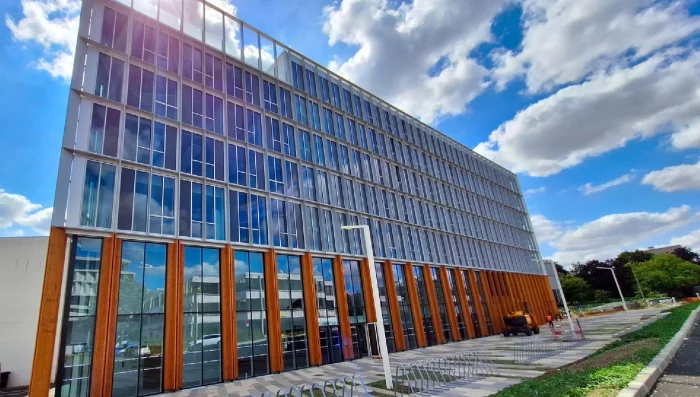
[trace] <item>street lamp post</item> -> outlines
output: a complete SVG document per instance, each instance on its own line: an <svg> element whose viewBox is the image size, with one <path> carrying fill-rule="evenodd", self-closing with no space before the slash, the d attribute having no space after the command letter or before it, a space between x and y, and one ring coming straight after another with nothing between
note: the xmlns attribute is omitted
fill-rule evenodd
<svg viewBox="0 0 700 397"><path fill-rule="evenodd" d="M556 281L558 290L559 289L567 316L568 321L572 332L575 336L576 331L572 319L572 315L569 310L565 295L559 279L558 273L555 266L554 271L554 277ZM544 269L544 261L541 259L533 258L533 261L540 262L542 267L547 275L546 269Z"/></svg>
<svg viewBox="0 0 700 397"><path fill-rule="evenodd" d="M385 382L388 389L393 389L393 384L387 346L379 294L376 274L374 257L369 226L367 225L347 225L340 228L346 231L355 229L359 229L363 230L364 242L369 268L369 273L371 282L373 299L378 321L376 323L380 353L382 360L385 378Z"/></svg>
<svg viewBox="0 0 700 397"><path fill-rule="evenodd" d="M635 262L628 262L628 264L631 269L637 285L640 293L643 299L647 305L648 308L649 304L645 297L642 289L635 272L633 264Z"/></svg>
<svg viewBox="0 0 700 397"><path fill-rule="evenodd" d="M628 309L623 295L617 279L613 268L611 267L595 267L598 269L610 270L612 274L619 293L622 300L623 306L625 311L628 312Z"/></svg>

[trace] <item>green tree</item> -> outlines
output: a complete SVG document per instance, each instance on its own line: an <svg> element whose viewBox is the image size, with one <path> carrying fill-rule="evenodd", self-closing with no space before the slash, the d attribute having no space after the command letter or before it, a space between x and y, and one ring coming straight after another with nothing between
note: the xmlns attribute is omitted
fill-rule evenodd
<svg viewBox="0 0 700 397"><path fill-rule="evenodd" d="M594 298L595 302L602 303L608 302L610 298L609 294L607 291L596 289L598 290L594 290Z"/></svg>
<svg viewBox="0 0 700 397"><path fill-rule="evenodd" d="M658 254L649 260L644 262L632 264L643 289L665 294L679 298L692 295L692 288L697 285L700 285L700 267L693 263L684 261L673 254Z"/></svg>
<svg viewBox="0 0 700 397"><path fill-rule="evenodd" d="M574 303L581 303L591 301L594 296L593 288L582 278L571 275L563 274L565 275L560 275L560 281L562 286L563 292L567 299Z"/></svg>

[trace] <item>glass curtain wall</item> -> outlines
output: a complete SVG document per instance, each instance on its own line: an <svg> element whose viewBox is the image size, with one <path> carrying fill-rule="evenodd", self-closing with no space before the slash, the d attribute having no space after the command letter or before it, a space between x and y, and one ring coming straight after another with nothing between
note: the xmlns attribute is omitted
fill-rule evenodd
<svg viewBox="0 0 700 397"><path fill-rule="evenodd" d="M86 397L90 395L90 385L97 297L101 265L102 239L78 237L74 240L67 283L66 304L64 311L61 349L63 354L59 354L59 361L57 378L59 382L56 388L56 396L69 397Z"/></svg>
<svg viewBox="0 0 700 397"><path fill-rule="evenodd" d="M307 333L305 317L304 293L300 260L300 256L282 255L277 255L277 262L279 286L279 299L281 322L282 349L285 370L291 370L309 367L307 341Z"/></svg>
<svg viewBox="0 0 700 397"><path fill-rule="evenodd" d="M480 272L475 272L475 276L478 290L479 290L479 294L482 306L482 310L483 310L488 331L490 335L494 335L492 324L492 322L486 301L486 299L483 287L482 280Z"/></svg>
<svg viewBox="0 0 700 397"><path fill-rule="evenodd" d="M403 335L407 349L417 349L417 342L415 334L415 329L410 305L410 301L404 275L403 265L399 264L392 265L394 278L396 285L397 296L403 330L404 335Z"/></svg>
<svg viewBox="0 0 700 397"><path fill-rule="evenodd" d="M464 315L464 310L459 299L459 295L458 291L456 287L455 278L455 269L447 269L448 275L448 280L453 302L455 308L457 320L457 324L459 332L460 332L461 340L465 340L469 338L468 337Z"/></svg>
<svg viewBox="0 0 700 397"><path fill-rule="evenodd" d="M388 301L383 266L379 263L375 263L375 267L377 278L377 283L384 327L387 349L389 353L396 351L395 341L395 337L392 325L390 307Z"/></svg>
<svg viewBox="0 0 700 397"><path fill-rule="evenodd" d="M435 332L433 324L432 314L429 303L426 283L421 266L413 266L413 270L416 281L417 288L421 313L423 319L423 323L427 346L432 346L437 344Z"/></svg>
<svg viewBox="0 0 700 397"><path fill-rule="evenodd" d="M269 374L268 337L266 311L264 268L263 263L263 254L258 252L249 252L235 250L236 301L237 323L237 346L239 378L243 379L256 376Z"/></svg>
<svg viewBox="0 0 700 397"><path fill-rule="evenodd" d="M465 289L467 294L467 299L471 318L475 330L475 334L477 338L483 336L481 332L480 324L475 306L473 294L470 288L468 270L462 270L463 280Z"/></svg>
<svg viewBox="0 0 700 397"><path fill-rule="evenodd" d="M362 286L360 272L360 262L352 260L344 260L343 263L345 283L349 314L353 347L354 358L359 358L368 354L365 326L367 321L365 303Z"/></svg>
<svg viewBox="0 0 700 397"><path fill-rule="evenodd" d="M450 327L449 320L447 312L446 301L443 290L441 280L439 276L439 269L436 267L431 267L430 270L431 276L435 291L438 309L443 331L444 341L447 342L451 340L450 335Z"/></svg>
<svg viewBox="0 0 700 397"><path fill-rule="evenodd" d="M332 260L327 258L313 258L314 278L318 308L319 328L322 357L322 363L325 364L343 361L337 309L336 291L335 287Z"/></svg>
<svg viewBox="0 0 700 397"><path fill-rule="evenodd" d="M183 387L187 388L221 382L222 378L221 355L220 285L220 249L192 247L186 246L184 250L184 280L183 379Z"/></svg>
<svg viewBox="0 0 700 397"><path fill-rule="evenodd" d="M164 322L166 262L166 245L135 242L123 242L119 288L118 314L117 319L112 395L120 397L136 396L162 392L162 377L164 330Z"/></svg>

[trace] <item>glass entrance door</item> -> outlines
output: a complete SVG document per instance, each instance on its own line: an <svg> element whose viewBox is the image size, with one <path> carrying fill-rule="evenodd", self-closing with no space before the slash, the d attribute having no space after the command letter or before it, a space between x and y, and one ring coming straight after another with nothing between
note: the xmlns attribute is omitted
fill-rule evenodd
<svg viewBox="0 0 700 397"><path fill-rule="evenodd" d="M336 325L331 326L322 326L319 328L322 357L322 363L327 364L339 362L343 361L342 355L341 338L339 327Z"/></svg>

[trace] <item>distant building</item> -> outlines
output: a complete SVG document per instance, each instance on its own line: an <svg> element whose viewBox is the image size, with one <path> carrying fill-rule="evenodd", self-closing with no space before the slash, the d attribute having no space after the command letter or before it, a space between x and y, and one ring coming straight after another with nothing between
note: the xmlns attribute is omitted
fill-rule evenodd
<svg viewBox="0 0 700 397"><path fill-rule="evenodd" d="M652 246L645 250L647 252L654 254L668 253L672 253L677 249L683 247L680 245L670 245L672 246L659 247L657 248Z"/></svg>

